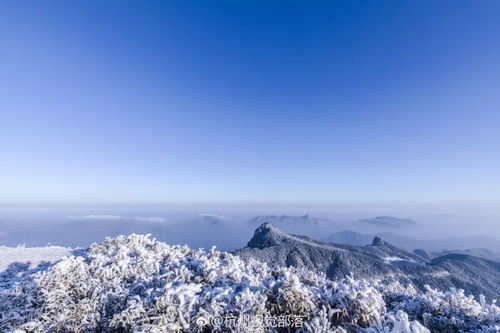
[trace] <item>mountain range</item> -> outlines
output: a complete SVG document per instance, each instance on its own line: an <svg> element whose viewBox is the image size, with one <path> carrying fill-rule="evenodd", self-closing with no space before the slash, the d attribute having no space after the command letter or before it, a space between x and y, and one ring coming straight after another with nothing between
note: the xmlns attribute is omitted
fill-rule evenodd
<svg viewBox="0 0 500 333"><path fill-rule="evenodd" d="M174 221L163 217L90 214L69 217L65 220L52 223L46 223L0 220L0 245L13 246L24 243L28 246L44 246L49 243L69 247L87 247L90 243L102 241L107 237L134 233L151 234L159 240L171 243L186 244L194 248L215 246L222 250L232 250L244 246L257 227L264 223L272 223L287 233L304 235L327 242L361 246L369 244L377 236L410 252L416 249L422 249L428 252L430 258L449 253L460 253L473 255L488 259L498 260L500 251L500 240L487 236L473 236L424 240L412 238L414 224L407 219L386 216L363 220L379 222L355 222L344 224L324 218L312 216L308 214L296 216L290 215L259 215L246 221L239 221L213 214L199 214L186 221ZM383 224L402 225L398 228L376 227L372 225ZM418 224L415 228L423 229L424 225ZM351 228L358 231L343 230Z"/></svg>
<svg viewBox="0 0 500 333"><path fill-rule="evenodd" d="M377 279L384 281L398 281L405 284L412 283L418 290L424 290L426 285L439 289L458 288L463 289L468 293L477 296L481 294L491 298L497 299L500 295L500 263L493 261L464 254L449 254L430 259L425 258L401 248L393 245L379 237L374 237L370 245L358 246L318 241L306 236L290 234L269 223L264 223L256 229L255 233L245 248L233 252L245 260L252 258L272 265L302 268L319 273L324 273L327 277L335 280L351 276L356 279L362 278Z"/></svg>
<svg viewBox="0 0 500 333"><path fill-rule="evenodd" d="M349 230L345 230L336 232L327 237L322 239L322 241L361 246L369 244L373 238L377 236L405 249L411 251L414 249L423 249L426 251L436 253L432 256L436 256L443 251L448 251L454 253L461 253L475 255L490 259L499 258L500 250L500 240L490 237L482 235L476 235L461 237L440 238L432 239L417 239L405 236L392 232L387 232L367 234L357 232Z"/></svg>
<svg viewBox="0 0 500 333"><path fill-rule="evenodd" d="M366 219L362 219L358 221L361 223L371 225L376 227L391 228L400 228L413 227L418 225L418 223L410 219L405 218L401 218L389 216L379 216L374 218Z"/></svg>

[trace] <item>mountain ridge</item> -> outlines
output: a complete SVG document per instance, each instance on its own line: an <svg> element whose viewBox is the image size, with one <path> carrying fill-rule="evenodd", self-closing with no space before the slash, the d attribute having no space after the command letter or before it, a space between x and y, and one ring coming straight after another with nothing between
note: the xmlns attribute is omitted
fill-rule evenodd
<svg viewBox="0 0 500 333"><path fill-rule="evenodd" d="M370 245L364 246L357 246L324 242L318 241L306 236L290 234L269 223L265 223L257 228L253 236L245 248L232 252L246 260L253 259L273 265L291 266L310 270L319 273L324 273L328 278L339 279L348 277L389 280L396 280L401 282L414 284L419 290L424 290L426 285L436 288L461 288L474 295L484 294L492 298L498 298L500 294L497 284L500 285L500 265L488 260L465 255L444 256L440 259L427 260L414 253L393 245L379 237L375 237ZM489 279L481 279L482 274Z"/></svg>

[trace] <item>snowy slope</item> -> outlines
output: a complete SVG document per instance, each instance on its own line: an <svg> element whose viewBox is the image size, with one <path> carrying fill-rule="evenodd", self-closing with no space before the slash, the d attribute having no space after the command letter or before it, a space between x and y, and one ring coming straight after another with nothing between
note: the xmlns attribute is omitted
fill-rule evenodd
<svg viewBox="0 0 500 333"><path fill-rule="evenodd" d="M9 265L16 262L29 264L32 269L43 262L52 262L60 259L65 256L69 255L71 253L71 249L63 247L54 246L40 247L31 247L29 248L21 246L15 247L10 247L0 246L0 271L3 271L7 269Z"/></svg>
<svg viewBox="0 0 500 333"><path fill-rule="evenodd" d="M15 285L0 291L0 332L208 332L217 331L234 332L269 332L273 328L279 332L295 331L304 332L357 332L416 333L466 330L480 332L497 332L500 328L500 308L481 299L477 301L459 291L441 293L429 288L426 292L417 294L414 288L395 284L388 285L375 281L349 279L335 282L309 271L293 268L270 268L265 264L251 260L247 262L226 252L195 250L182 246L170 246L141 235L132 235L127 237L122 236L94 245L87 251L80 251L79 255L67 257L46 269L19 278ZM280 328L270 317L288 325Z"/></svg>
<svg viewBox="0 0 500 333"><path fill-rule="evenodd" d="M26 276L40 270L47 268L52 263L59 260L64 257L70 255L72 250L67 248L53 246L26 248L21 246L15 247L10 247L0 246L0 290L11 287L13 283L23 276Z"/></svg>

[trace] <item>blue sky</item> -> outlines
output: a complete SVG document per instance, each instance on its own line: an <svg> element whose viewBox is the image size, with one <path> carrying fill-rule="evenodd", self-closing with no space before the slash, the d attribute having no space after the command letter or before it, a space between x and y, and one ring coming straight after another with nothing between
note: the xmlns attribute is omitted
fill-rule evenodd
<svg viewBox="0 0 500 333"><path fill-rule="evenodd" d="M194 202L463 201L498 201L500 190L500 1L332 1L322 2L278 1L3 1L0 6L0 203L62 202Z"/></svg>

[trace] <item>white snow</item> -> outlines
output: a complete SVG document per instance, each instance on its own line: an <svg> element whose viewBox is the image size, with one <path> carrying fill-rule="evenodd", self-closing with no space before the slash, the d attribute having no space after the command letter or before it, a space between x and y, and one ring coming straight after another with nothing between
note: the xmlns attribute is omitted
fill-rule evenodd
<svg viewBox="0 0 500 333"><path fill-rule="evenodd" d="M60 259L65 256L70 255L71 249L56 246L38 247L32 247L28 248L23 246L11 247L0 246L0 272L6 270L10 264L17 262L20 263L27 263L31 269L43 262L52 262Z"/></svg>
<svg viewBox="0 0 500 333"><path fill-rule="evenodd" d="M268 332L255 320L235 329L213 319L227 316L235 317L237 323L246 317L303 316L303 332L354 332L421 333L447 331L499 332L500 328L500 308L493 303L488 304L482 296L478 301L459 290L441 292L428 288L427 292L418 294L412 286L404 286L398 283L387 285L376 281L354 280L332 281L308 271L291 268L272 268L253 260L246 262L226 252L194 250L186 246L171 246L142 235L132 235L127 237L122 236L92 245L88 252L83 252L78 256L68 256L44 270L13 278L16 283L0 291L0 332L54 332L58 331L79 332L182 332L213 331Z"/></svg>
<svg viewBox="0 0 500 333"><path fill-rule="evenodd" d="M438 277L445 277L450 275L450 273L446 271L442 271L438 272L432 273L432 276L440 278Z"/></svg>
<svg viewBox="0 0 500 333"><path fill-rule="evenodd" d="M388 256L383 259L385 263L386 263L390 264L391 262L398 261L408 261L408 260L398 257L392 256Z"/></svg>

